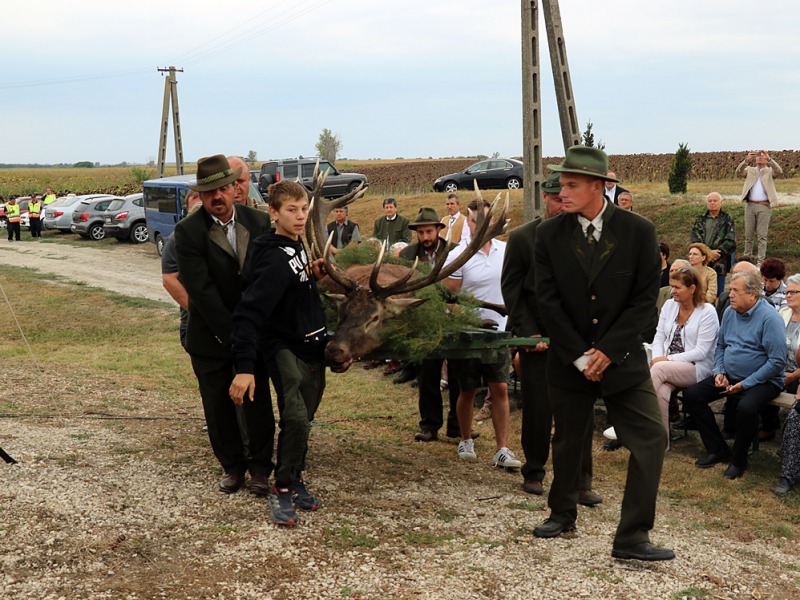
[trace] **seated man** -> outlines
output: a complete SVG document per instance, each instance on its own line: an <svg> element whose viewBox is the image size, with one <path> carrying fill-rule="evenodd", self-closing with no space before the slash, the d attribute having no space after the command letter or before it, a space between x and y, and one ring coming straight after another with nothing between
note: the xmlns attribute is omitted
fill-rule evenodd
<svg viewBox="0 0 800 600"><path fill-rule="evenodd" d="M335 220L327 225L327 234L329 237L331 233L335 233L331 247L331 252L335 254L340 249L346 246L352 241L357 242L361 242L361 237L358 224L348 219L348 209L346 206L334 209Z"/></svg>
<svg viewBox="0 0 800 600"><path fill-rule="evenodd" d="M398 208L397 201L393 198L385 198L383 201L384 216L379 217L375 220L372 237L382 241L386 241L390 247L394 244L401 241L407 244L411 243L411 231L409 227L409 219L403 216L398 214Z"/></svg>
<svg viewBox="0 0 800 600"><path fill-rule="evenodd" d="M730 462L724 474L727 479L735 479L742 476L747 466L748 449L758 430L758 418L761 408L777 396L783 389L786 357L785 332L782 318L766 300L761 297L762 281L757 273L746 272L733 274L730 289L730 307L724 314L715 351L714 375L688 388L684 394L684 400L690 413L694 416L702 439L708 454L694 463L701 468L707 468L721 462ZM725 395L739 397L736 419L733 452L728 446L708 404Z"/></svg>

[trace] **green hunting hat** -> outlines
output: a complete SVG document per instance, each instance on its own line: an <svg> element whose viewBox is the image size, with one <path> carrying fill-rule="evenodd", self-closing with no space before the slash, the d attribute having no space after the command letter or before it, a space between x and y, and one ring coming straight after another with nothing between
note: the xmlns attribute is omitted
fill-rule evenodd
<svg viewBox="0 0 800 600"><path fill-rule="evenodd" d="M425 207L420 209L414 220L409 224L409 228L415 230L418 226L433 225L439 228L444 228L444 224L440 222L436 212L433 208Z"/></svg>
<svg viewBox="0 0 800 600"><path fill-rule="evenodd" d="M542 191L549 194L558 194L561 192L562 188L560 181L560 175L556 172L552 172L547 178L545 182L541 186Z"/></svg>
<svg viewBox="0 0 800 600"><path fill-rule="evenodd" d="M608 157L605 152L597 148L592 148L580 145L575 145L568 149L564 161L559 165L548 165L549 170L559 173L571 173L582 174L598 178L607 181L617 182L620 180L608 176Z"/></svg>
<svg viewBox="0 0 800 600"><path fill-rule="evenodd" d="M190 189L199 192L214 190L233 182L241 175L242 169L241 167L235 170L231 169L230 165L226 157L221 154L208 157L200 158L197 162L197 177L195 185L189 185Z"/></svg>

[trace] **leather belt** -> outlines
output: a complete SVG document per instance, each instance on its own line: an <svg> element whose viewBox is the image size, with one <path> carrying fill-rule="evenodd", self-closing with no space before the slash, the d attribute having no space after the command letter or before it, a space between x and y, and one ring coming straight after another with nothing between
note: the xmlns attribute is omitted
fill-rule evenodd
<svg viewBox="0 0 800 600"><path fill-rule="evenodd" d="M748 200L748 202L756 204L769 205L771 201L767 200Z"/></svg>

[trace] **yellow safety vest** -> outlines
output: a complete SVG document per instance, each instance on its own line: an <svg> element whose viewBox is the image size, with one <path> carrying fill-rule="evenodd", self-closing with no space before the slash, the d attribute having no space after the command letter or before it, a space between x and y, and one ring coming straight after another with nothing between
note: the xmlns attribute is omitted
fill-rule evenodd
<svg viewBox="0 0 800 600"><path fill-rule="evenodd" d="M29 204L29 218L40 218L41 208L42 205L41 202L35 202L31 201Z"/></svg>
<svg viewBox="0 0 800 600"><path fill-rule="evenodd" d="M55 194L50 194L45 196L43 200L44 204L44 205L48 205L57 199Z"/></svg>
<svg viewBox="0 0 800 600"><path fill-rule="evenodd" d="M6 207L7 218L9 223L18 223L21 219L19 206L15 204L13 205L7 204Z"/></svg>

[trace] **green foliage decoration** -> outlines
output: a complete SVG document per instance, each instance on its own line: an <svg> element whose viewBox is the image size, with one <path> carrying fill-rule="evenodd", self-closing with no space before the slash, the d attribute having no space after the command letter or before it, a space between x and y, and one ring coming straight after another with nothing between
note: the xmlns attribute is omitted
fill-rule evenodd
<svg viewBox="0 0 800 600"><path fill-rule="evenodd" d="M457 335L465 329L480 327L481 320L476 310L480 303L472 295L465 292L454 295L440 283L419 289L414 297L426 300L422 305L402 311L397 317L384 321L381 337L384 341L381 347L381 353L399 357L414 362L419 362L440 346L445 338ZM379 250L375 244L363 243L343 248L336 256L337 263L343 268L356 264L372 264L376 261ZM336 309L332 303L325 301L329 330L335 330L337 319ZM410 265L407 261L397 258L386 256L383 263ZM430 271L428 264L419 264L420 275ZM455 299L459 305L450 310Z"/></svg>

